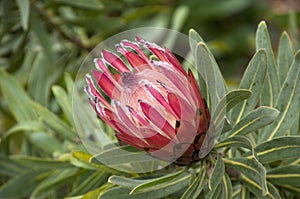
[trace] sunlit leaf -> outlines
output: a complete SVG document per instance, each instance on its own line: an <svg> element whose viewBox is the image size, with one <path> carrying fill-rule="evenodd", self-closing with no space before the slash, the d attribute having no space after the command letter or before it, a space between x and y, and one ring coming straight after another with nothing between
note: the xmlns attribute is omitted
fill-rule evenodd
<svg viewBox="0 0 300 199"><path fill-rule="evenodd" d="M267 68L267 63L266 54L265 50L261 49L259 49L253 57L249 63L247 68L244 74L240 84L239 89L248 89L253 92L252 93L251 97L250 97L242 103L238 104L237 106L233 108L231 116L231 119L233 123L237 123L257 105L261 91L262 90L265 79Z"/></svg>
<svg viewBox="0 0 300 199"><path fill-rule="evenodd" d="M250 112L239 121L228 134L228 137L232 137L236 135L245 135L261 128L273 122L279 113L278 110L274 109L275 108L265 107L262 106Z"/></svg>
<svg viewBox="0 0 300 199"><path fill-rule="evenodd" d="M278 96L280 89L280 84L278 71L278 67L276 62L272 48L270 37L266 24L263 20L258 26L256 34L256 49L265 49L267 54L267 60L268 68L267 72L266 81L264 82L264 86L261 97L261 105L269 106L274 107L275 102Z"/></svg>
<svg viewBox="0 0 300 199"><path fill-rule="evenodd" d="M30 9L30 1L28 0L16 0L18 6L20 10L21 15L21 19L22 25L24 30L27 30L28 28L28 24Z"/></svg>
<svg viewBox="0 0 300 199"><path fill-rule="evenodd" d="M295 56L292 64L288 73L288 75L281 89L277 100L275 106L280 112L278 117L273 124L266 128L262 135L261 141L270 140L275 137L279 136L283 136L286 132L293 124L293 119L299 115L300 97L300 80L299 82L300 74L300 51L298 51Z"/></svg>
<svg viewBox="0 0 300 199"><path fill-rule="evenodd" d="M283 33L281 36L280 41L278 47L278 53L277 60L279 75L281 84L283 84L286 78L290 67L293 60L294 51L293 47L292 42L287 32L283 32Z"/></svg>

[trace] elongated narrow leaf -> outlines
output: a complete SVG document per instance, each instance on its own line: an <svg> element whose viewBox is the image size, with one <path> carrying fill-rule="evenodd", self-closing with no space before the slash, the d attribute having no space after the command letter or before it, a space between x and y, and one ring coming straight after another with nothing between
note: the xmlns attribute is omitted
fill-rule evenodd
<svg viewBox="0 0 300 199"><path fill-rule="evenodd" d="M2 154L0 154L0 173L6 176L17 176L17 175L22 173L28 168L21 164L20 164L8 157Z"/></svg>
<svg viewBox="0 0 300 199"><path fill-rule="evenodd" d="M283 32L283 33L281 36L278 48L278 52L277 61L279 74L281 85L285 80L286 78L290 67L293 60L294 51L292 43L287 32Z"/></svg>
<svg viewBox="0 0 300 199"><path fill-rule="evenodd" d="M29 195L34 189L35 187L39 185L42 180L48 175L44 174L48 174L36 169L35 171L29 171L22 174L16 176L0 187L0 198L22 198Z"/></svg>
<svg viewBox="0 0 300 199"><path fill-rule="evenodd" d="M286 185L299 186L300 188L300 165L294 165L290 166L286 166L274 169L271 170L267 172L267 179L272 183L276 185Z"/></svg>
<svg viewBox="0 0 300 199"><path fill-rule="evenodd" d="M215 110L217 105L220 101L225 95L226 93L226 89L225 82L218 66L213 56L209 50L204 42L199 42L197 45L194 57L195 57L196 66L198 71L205 82L207 86L207 88L205 92L207 97L207 100L211 112L214 118Z"/></svg>
<svg viewBox="0 0 300 199"><path fill-rule="evenodd" d="M80 182L77 187L76 185L68 195L78 195L84 193L84 194L90 191L91 190L93 190L106 183L109 175L105 170L98 170L97 172L93 171L85 175L81 175L79 178L79 182ZM98 195L93 198L96 198L99 194Z"/></svg>
<svg viewBox="0 0 300 199"><path fill-rule="evenodd" d="M221 148L225 147L229 148L236 147L240 147L252 150L253 146L253 145L249 139L246 137L237 135L232 137L231 137L221 142L216 145L216 148Z"/></svg>
<svg viewBox="0 0 300 199"><path fill-rule="evenodd" d="M231 159L223 159L226 165L230 168L236 169L236 170L240 172L240 176L239 176L243 182L247 185L251 186L255 192L255 194L259 196L263 196L267 194L268 192L266 178L266 171L264 167L258 162L255 160L243 158L235 158Z"/></svg>
<svg viewBox="0 0 300 199"><path fill-rule="evenodd" d="M137 172L141 173L154 170L153 169L153 165L167 166L169 164L166 162L164 162L152 157L148 155L144 152L133 148L134 147L128 146L123 146L121 147L113 147L105 150L96 155L94 155L92 159L91 157L91 162L94 163L99 164L99 163L107 165L115 169L124 171Z"/></svg>
<svg viewBox="0 0 300 199"><path fill-rule="evenodd" d="M36 9L31 9L30 21L31 23L31 28L34 33L38 39L39 42L43 50L44 55L48 55L44 58L48 60L48 63L53 63L55 59L54 55L52 42L48 32L46 29L45 23L44 22L41 18Z"/></svg>
<svg viewBox="0 0 300 199"><path fill-rule="evenodd" d="M72 157L70 161L74 166L81 168L83 168L91 170L96 170L103 169L103 167L101 165L90 162L90 160L92 157L91 155L85 152L81 151L75 151L72 153Z"/></svg>
<svg viewBox="0 0 300 199"><path fill-rule="evenodd" d="M262 135L261 141L267 140L271 140L273 138L278 136L282 136L292 127L293 123L293 119L299 115L300 97L300 51L298 51L295 56L287 77L282 87L278 98L276 102L276 107L280 112L279 116L273 124L266 128Z"/></svg>
<svg viewBox="0 0 300 199"><path fill-rule="evenodd" d="M55 0L55 2L66 5L83 9L100 10L102 10L104 5L100 2L102 1L94 0L79 0L75 1L69 0Z"/></svg>
<svg viewBox="0 0 300 199"><path fill-rule="evenodd" d="M207 195L209 199L213 199L224 198L222 195L222 184L219 184L215 189L207 194Z"/></svg>
<svg viewBox="0 0 300 199"><path fill-rule="evenodd" d="M70 127L63 121L57 116L46 108L39 104L35 102L33 102L31 103L36 111L42 119L44 123L54 130L56 134L57 134L62 137L72 141L77 136L75 133L74 129L73 129Z"/></svg>
<svg viewBox="0 0 300 199"><path fill-rule="evenodd" d="M220 117L225 115L224 114L225 110L227 112L244 100L250 97L252 93L250 90L244 89L235 89L237 90L233 90L227 93L225 97L223 97L219 103L216 108L216 114L213 119L216 125L217 126L222 118Z"/></svg>
<svg viewBox="0 0 300 199"><path fill-rule="evenodd" d="M62 150L62 146L60 142L57 139L57 138L52 135L52 134L44 132L35 132L29 134L29 139L33 146L34 146L46 153L50 154L51 155L55 152L60 151Z"/></svg>
<svg viewBox="0 0 300 199"><path fill-rule="evenodd" d="M263 20L258 26L256 34L256 49L265 49L267 54L267 59L268 67L266 79L261 97L261 105L269 106L274 107L275 102L278 96L280 89L280 83L279 78L278 69L273 52L269 33L266 24Z"/></svg>
<svg viewBox="0 0 300 199"><path fill-rule="evenodd" d="M147 189L152 189L153 187L161 185L161 184L169 182L177 177L185 171L185 169L182 169L178 171L177 172L166 175L155 179L150 180L149 182L145 182L142 184L138 185L132 189L131 194L139 191L143 191Z"/></svg>
<svg viewBox="0 0 300 199"><path fill-rule="evenodd" d="M11 156L11 159L21 164L22 165L32 169L36 168L41 169L41 168L45 169L62 168L70 168L71 166L70 162L66 161L56 160L52 159L48 159L36 157L19 155L13 155L15 156Z"/></svg>
<svg viewBox="0 0 300 199"><path fill-rule="evenodd" d="M273 140L267 141L258 145L255 147L255 151L257 154L260 162L264 164L267 163L274 162L280 160L282 161L289 158L295 158L299 157L300 151L300 137L298 136L291 136L289 137L284 137L274 138Z"/></svg>
<svg viewBox="0 0 300 199"><path fill-rule="evenodd" d="M110 189L102 194L101 194L99 198L102 199L112 199L110 198L119 199L131 199L133 198L138 199L142 199L149 198L154 199L165 198L169 195L179 192L184 189L188 186L190 180L191 174L184 172L184 173L180 175L176 178L172 180L162 184L153 187L148 189L144 189L143 191L137 192L130 194L130 189L122 187L117 187Z"/></svg>
<svg viewBox="0 0 300 199"><path fill-rule="evenodd" d="M240 89L248 89L252 91L252 95L248 99L234 107L231 114L231 119L232 123L237 123L247 114L254 109L258 102L261 91L262 90L266 75L267 69L267 62L266 53L264 49L259 49L253 57L249 63L241 81L239 88Z"/></svg>
<svg viewBox="0 0 300 199"><path fill-rule="evenodd" d="M57 86L53 86L52 89L54 95L58 103L66 116L68 120L73 126L75 125L74 123L71 104L72 100L68 95L61 87Z"/></svg>
<svg viewBox="0 0 300 199"><path fill-rule="evenodd" d="M181 197L181 199L193 199L197 198L202 191L206 182L206 170L204 167L202 170L194 180L187 190L184 193Z"/></svg>
<svg viewBox="0 0 300 199"><path fill-rule="evenodd" d="M18 122L25 121L30 121L37 120L37 115L33 107L30 102L30 99L18 81L12 76L3 70L0 70L0 85L2 93L7 102L9 108L15 118Z"/></svg>
<svg viewBox="0 0 300 199"><path fill-rule="evenodd" d="M44 126L44 125L37 121L23 121L16 124L7 131L2 138L5 139L7 138L15 133L22 131L40 131L45 129Z"/></svg>
<svg viewBox="0 0 300 199"><path fill-rule="evenodd" d="M204 42L204 41L200 35L193 29L190 29L189 32L189 45L193 56L194 55L195 55L196 48L198 43L200 42Z"/></svg>
<svg viewBox="0 0 300 199"><path fill-rule="evenodd" d="M28 0L16 0L18 6L20 11L21 17L22 26L24 30L27 30L28 28L28 24L30 9L30 1Z"/></svg>
<svg viewBox="0 0 300 199"><path fill-rule="evenodd" d="M227 175L229 174L224 173L222 180L222 191L224 196L223 199L231 199L232 197L232 184L229 176Z"/></svg>
<svg viewBox="0 0 300 199"><path fill-rule="evenodd" d="M29 74L28 81L28 91L33 100L36 101L44 106L45 106L49 105L47 104L50 92L49 79L48 68L50 67L50 63L47 57L44 53L39 53L33 64L33 65ZM42 66L43 70L40 70Z"/></svg>
<svg viewBox="0 0 300 199"><path fill-rule="evenodd" d="M151 179L137 179L129 178L121 176L116 176L114 175L109 177L108 182L113 183L111 184L117 185L131 189L133 189L138 186L140 185L151 181Z"/></svg>
<svg viewBox="0 0 300 199"><path fill-rule="evenodd" d="M214 168L210 177L209 180L208 186L210 190L214 191L218 186L221 182L225 171L225 166L223 161L221 157L219 155L218 158Z"/></svg>
<svg viewBox="0 0 300 199"><path fill-rule="evenodd" d="M238 122L228 134L229 138L237 135L245 135L249 133L253 132L273 122L279 113L276 109L268 107L264 107L262 106L248 113L242 120Z"/></svg>
<svg viewBox="0 0 300 199"><path fill-rule="evenodd" d="M55 189L59 188L64 185L68 182L73 181L73 179L77 176L81 174L77 169L73 168L68 168L70 169L66 169L58 170L54 171L51 175L36 186L31 195L32 198L45 197L47 194L47 192L52 191L50 190Z"/></svg>

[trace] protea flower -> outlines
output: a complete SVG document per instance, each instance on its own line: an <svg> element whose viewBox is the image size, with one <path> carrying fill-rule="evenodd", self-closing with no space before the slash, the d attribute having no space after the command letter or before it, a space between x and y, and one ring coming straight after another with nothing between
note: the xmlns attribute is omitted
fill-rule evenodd
<svg viewBox="0 0 300 199"><path fill-rule="evenodd" d="M123 142L141 150L146 151L150 155L165 161L173 162L179 165L188 165L199 160L199 151L207 134L210 123L210 114L196 81L191 71L185 71L178 60L170 50L136 37L136 42L132 42L124 40L116 46L117 50L121 55L119 56L112 52L102 50L102 58L98 58L94 60L97 69L86 75L86 79L88 85L85 90L89 97L90 103L99 117L114 129L116 133L116 137ZM112 100L107 101L107 97Z"/></svg>

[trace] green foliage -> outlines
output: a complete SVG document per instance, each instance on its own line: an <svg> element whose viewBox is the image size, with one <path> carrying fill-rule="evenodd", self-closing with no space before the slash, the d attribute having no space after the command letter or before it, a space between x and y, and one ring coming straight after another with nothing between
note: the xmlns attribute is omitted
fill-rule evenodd
<svg viewBox="0 0 300 199"><path fill-rule="evenodd" d="M33 1L25 0L0 0L1 25L0 29L0 198L67 198L71 199L118 198L180 198L184 199L197 198L300 198L300 134L299 130L300 100L300 53L297 49L298 44L286 31L281 34L277 50L272 49L272 40L265 21L258 25L255 42L252 26L243 22L244 18L239 18L244 11L249 12L253 22L258 20L253 13L265 13L264 6L255 7L256 1L237 0L225 1L216 1L215 6L211 6L211 0L191 1L149 1L127 0L121 1L99 0L78 1L66 0ZM216 144L209 155L199 162L187 167L171 166L152 173L125 173L113 167L129 169L133 165L149 170L146 166L158 169L159 165L156 159L150 157L146 159L136 151L124 154L120 149L133 150L127 146L112 149L108 144L113 132L107 128L107 135L100 137L103 147L100 154L93 156L82 146L76 131L72 108L73 78L86 54L104 39L125 29L144 26L166 27L186 33L189 27L201 30L201 35L214 40L205 42L199 34L193 29L189 31L191 49L196 61L196 65L202 72L198 77L201 89L211 109L216 129ZM226 78L235 70L227 70L229 65L241 65L252 52L254 54L248 65L240 82L233 82ZM83 110L79 114L89 128L106 124L97 122L96 118ZM297 39L296 30L297 13L291 13L290 24L293 36ZM97 161L98 157L113 164L112 169ZM279 20L272 26L271 36L275 27L282 23L283 17L276 16ZM256 43L256 53L251 51ZM224 16L227 23L220 23ZM222 69L226 74L225 79L221 73ZM216 61L222 65L221 71ZM170 38L170 45L175 39Z"/></svg>

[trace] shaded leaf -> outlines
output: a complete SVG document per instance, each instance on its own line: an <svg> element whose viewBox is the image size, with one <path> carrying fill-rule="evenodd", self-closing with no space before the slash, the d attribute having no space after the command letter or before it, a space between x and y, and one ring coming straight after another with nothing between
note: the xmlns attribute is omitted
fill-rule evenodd
<svg viewBox="0 0 300 199"><path fill-rule="evenodd" d="M202 167L204 168L197 174L197 176L189 187L184 193L181 197L181 199L193 199L197 198L202 191L207 181L206 180L206 168Z"/></svg>
<svg viewBox="0 0 300 199"><path fill-rule="evenodd" d="M20 84L14 77L3 70L0 70L0 84L2 93L6 100L10 110L15 118L18 122L25 121L30 121L35 120L37 119L37 115L33 107L30 102L30 99Z"/></svg>
<svg viewBox="0 0 300 199"><path fill-rule="evenodd" d="M240 176L239 177L248 188L252 191L254 191L257 196L263 196L267 194L268 192L266 178L266 171L264 167L258 162L255 160L243 158L234 158L230 159L223 159L226 165L230 168L236 169L236 170L240 172Z"/></svg>
<svg viewBox="0 0 300 199"><path fill-rule="evenodd" d="M83 9L100 10L101 10L105 7L104 6L101 1L97 0L79 0L75 1L69 0L55 0L55 2L66 5Z"/></svg>
<svg viewBox="0 0 300 199"><path fill-rule="evenodd" d="M15 155L10 158L21 165L25 166L32 169L45 169L62 168L66 168L71 167L71 166L70 162L66 161L57 160L51 159L49 157L49 159L37 157L20 155Z"/></svg>
<svg viewBox="0 0 300 199"><path fill-rule="evenodd" d="M53 113L46 108L39 104L35 102L32 102L32 104L34 108L41 118L45 124L51 128L54 132L62 137L67 139L71 141L77 136L73 128L70 128L66 123Z"/></svg>
<svg viewBox="0 0 300 199"><path fill-rule="evenodd" d="M222 156L218 156L217 161L213 169L211 176L209 177L209 181L208 186L211 191L213 191L218 187L222 180L225 170L225 166L223 161L221 157Z"/></svg>
<svg viewBox="0 0 300 199"><path fill-rule="evenodd" d="M36 171L29 171L19 175L17 175L6 183L0 187L0 198L10 199L21 198L25 196L28 196L40 183L43 179L47 177L48 174L38 170Z"/></svg>

